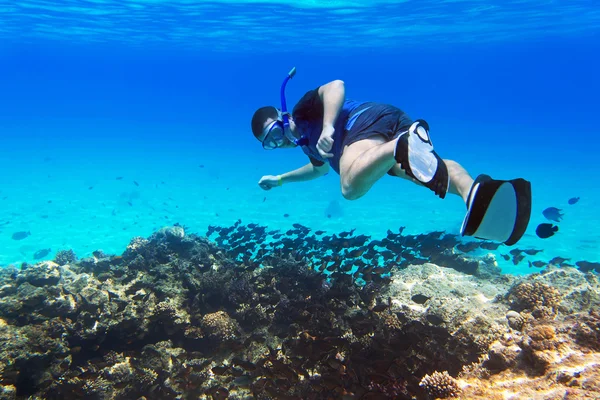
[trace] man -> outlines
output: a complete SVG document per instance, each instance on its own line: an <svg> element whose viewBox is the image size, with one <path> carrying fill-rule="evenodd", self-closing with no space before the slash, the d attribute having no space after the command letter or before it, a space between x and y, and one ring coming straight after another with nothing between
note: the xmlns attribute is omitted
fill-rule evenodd
<svg viewBox="0 0 600 400"><path fill-rule="evenodd" d="M523 179L507 181L495 180L486 175L479 175L475 181L460 164L451 160L442 160L434 150L429 135L429 127L424 120L413 121L401 110L391 105L371 102L359 102L346 99L344 81L335 80L307 92L295 106L291 114L287 113L284 93L286 82L296 73L294 68L282 86L282 110L269 106L260 108L254 113L251 124L254 135L266 149L301 147L311 162L297 169L276 176L268 175L261 178L258 185L265 191L288 183L312 180L325 175L331 167L339 174L342 194L347 200L355 200L363 196L381 178L387 174L409 180L430 189L443 199L447 192L461 196L467 207L467 212L461 228L461 234L513 245L522 237L528 225L531 209L531 184Z"/></svg>

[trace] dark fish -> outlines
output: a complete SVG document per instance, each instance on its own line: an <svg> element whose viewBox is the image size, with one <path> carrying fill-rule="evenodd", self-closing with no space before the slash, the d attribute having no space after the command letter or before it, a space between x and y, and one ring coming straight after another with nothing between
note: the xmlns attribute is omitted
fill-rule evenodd
<svg viewBox="0 0 600 400"><path fill-rule="evenodd" d="M376 312L381 312L388 308L389 306L388 304L384 303L380 303L372 307L371 311Z"/></svg>
<svg viewBox="0 0 600 400"><path fill-rule="evenodd" d="M364 253L366 249L364 248L358 248L360 249L356 249L349 252L348 255L352 257L359 257Z"/></svg>
<svg viewBox="0 0 600 400"><path fill-rule="evenodd" d="M428 300L431 298L422 294L416 294L411 297L411 300L419 304L424 304Z"/></svg>
<svg viewBox="0 0 600 400"><path fill-rule="evenodd" d="M217 366L212 368L212 372L217 375L221 375L225 373L229 368L228 366Z"/></svg>
<svg viewBox="0 0 600 400"><path fill-rule="evenodd" d="M549 264L558 265L559 265L568 260L570 260L570 258L567 258L559 257L558 256L553 258L549 261Z"/></svg>
<svg viewBox="0 0 600 400"><path fill-rule="evenodd" d="M472 242L468 243L462 243L457 245L456 248L462 252L467 253L476 250L480 245L479 243L475 242Z"/></svg>
<svg viewBox="0 0 600 400"><path fill-rule="evenodd" d="M139 187L140 186L138 182L137 181L133 181L134 184Z"/></svg>
<svg viewBox="0 0 600 400"><path fill-rule="evenodd" d="M579 268L582 272L588 272L594 270L597 272L600 272L600 263L596 262L583 261L579 261L575 263Z"/></svg>
<svg viewBox="0 0 600 400"><path fill-rule="evenodd" d="M30 231L21 231L13 233L12 238L14 240L21 240L26 238L31 235Z"/></svg>
<svg viewBox="0 0 600 400"><path fill-rule="evenodd" d="M440 325L440 324L444 323L444 321L441 317L434 315L427 315L427 318L426 316L427 321L434 325Z"/></svg>
<svg viewBox="0 0 600 400"><path fill-rule="evenodd" d="M487 250L495 250L503 243L498 243L487 241L486 242L482 242L480 245L481 248Z"/></svg>
<svg viewBox="0 0 600 400"><path fill-rule="evenodd" d="M510 257L508 254L501 254L502 258L507 261L511 258Z"/></svg>
<svg viewBox="0 0 600 400"><path fill-rule="evenodd" d="M238 358L235 358L231 361L236 365L237 365L241 367L247 371L253 371L257 369L257 366L251 362L243 360Z"/></svg>
<svg viewBox="0 0 600 400"><path fill-rule="evenodd" d="M117 177L116 176L116 180L121 180L124 178L121 176Z"/></svg>
<svg viewBox="0 0 600 400"><path fill-rule="evenodd" d="M557 222L560 222L562 218L565 214L561 213L562 210L555 207L550 207L545 209L542 213L546 219Z"/></svg>
<svg viewBox="0 0 600 400"><path fill-rule="evenodd" d="M199 168L204 168L204 166L205 165L201 164L200 163Z"/></svg>
<svg viewBox="0 0 600 400"><path fill-rule="evenodd" d="M518 265L525 257L524 255L520 254L516 254L515 256L514 254L512 261L514 265Z"/></svg>
<svg viewBox="0 0 600 400"><path fill-rule="evenodd" d="M266 201L266 197L264 197L263 200L264 203Z"/></svg>
<svg viewBox="0 0 600 400"><path fill-rule="evenodd" d="M577 203L579 201L580 197L573 197L568 200L568 204L572 205Z"/></svg>
<svg viewBox="0 0 600 400"><path fill-rule="evenodd" d="M538 253L544 251L540 249L527 249L523 252L529 255L536 255Z"/></svg>
<svg viewBox="0 0 600 400"><path fill-rule="evenodd" d="M100 259L106 257L106 255L100 250L95 250L97 251L93 251L92 254L93 256Z"/></svg>
<svg viewBox="0 0 600 400"><path fill-rule="evenodd" d="M286 218L290 216L289 214L285 213L283 216Z"/></svg>
<svg viewBox="0 0 600 400"><path fill-rule="evenodd" d="M541 238L543 239L548 238L554 235L559 230L558 226L553 225L549 223L542 223L537 226L536 231L536 235Z"/></svg>
<svg viewBox="0 0 600 400"><path fill-rule="evenodd" d="M93 186L91 186L87 188L89 189L87 190L92 190L93 188Z"/></svg>
<svg viewBox="0 0 600 400"><path fill-rule="evenodd" d="M34 259L40 259L48 255L51 251L51 250L49 247L48 249L44 249L36 251L34 254Z"/></svg>
<svg viewBox="0 0 600 400"><path fill-rule="evenodd" d="M543 261L539 260L535 261L534 260L531 264L535 267L537 268L541 268L548 264L547 263Z"/></svg>

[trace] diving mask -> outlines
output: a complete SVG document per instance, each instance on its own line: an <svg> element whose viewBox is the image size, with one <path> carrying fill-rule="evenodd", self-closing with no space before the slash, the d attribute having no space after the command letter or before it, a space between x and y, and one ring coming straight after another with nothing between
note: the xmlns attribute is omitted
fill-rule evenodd
<svg viewBox="0 0 600 400"><path fill-rule="evenodd" d="M278 109L278 118L267 126L264 131L266 132L263 139L262 144L264 149L269 150L275 149L282 146L286 141L286 139L290 140L291 133L289 130L289 124L287 128L288 133L286 135L286 128L284 124L283 113ZM292 143L296 142L292 135Z"/></svg>

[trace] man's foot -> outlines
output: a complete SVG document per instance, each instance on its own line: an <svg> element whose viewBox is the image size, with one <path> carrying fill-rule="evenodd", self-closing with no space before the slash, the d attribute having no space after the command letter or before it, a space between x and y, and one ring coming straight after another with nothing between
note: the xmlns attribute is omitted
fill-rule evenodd
<svg viewBox="0 0 600 400"><path fill-rule="evenodd" d="M513 245L519 241L525 232L530 219L531 211L531 183L521 178L507 181L501 180L495 180L484 174L477 176L472 186L467 199L467 212L461 227L461 235L502 242L507 245Z"/></svg>
<svg viewBox="0 0 600 400"><path fill-rule="evenodd" d="M443 200L449 188L449 178L447 166L434 150L429 134L429 125L423 120L417 120L411 126L408 131L403 133L398 137L394 154L395 161L400 164L401 168L406 171L407 175L415 179L433 191Z"/></svg>

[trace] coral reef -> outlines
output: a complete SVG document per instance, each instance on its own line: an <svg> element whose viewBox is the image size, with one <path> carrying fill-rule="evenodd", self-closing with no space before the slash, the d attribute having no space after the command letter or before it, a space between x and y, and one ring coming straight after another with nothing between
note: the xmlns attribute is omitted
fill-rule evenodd
<svg viewBox="0 0 600 400"><path fill-rule="evenodd" d="M78 261L72 253L58 253L55 262L0 268L0 399L54 398L135 399L332 399L523 398L600 398L600 296L597 275L572 268L550 268L527 277L501 276L488 255L481 259L453 253L454 239L438 233L416 237L393 234L375 244L349 232L317 239L300 225L268 245L263 242L266 227L237 223L231 227L210 229L207 238L186 233L182 226L165 227L147 238L133 238L122 255L106 255L100 251ZM208 238L217 231L220 235L214 242Z"/></svg>
<svg viewBox="0 0 600 400"><path fill-rule="evenodd" d="M64 265L69 263L73 263L77 261L77 258L73 250L61 250L56 253L54 261L56 263L59 265Z"/></svg>
<svg viewBox="0 0 600 400"><path fill-rule="evenodd" d="M434 398L441 398L443 399L451 397L458 397L460 393L460 388L454 378L449 375L447 371L441 372L436 371L431 375L425 375L421 381L420 386L424 387L428 395Z"/></svg>
<svg viewBox="0 0 600 400"><path fill-rule="evenodd" d="M557 289L541 282L524 282L518 284L510 291L515 300L514 302L517 307L531 312L534 317L548 318L555 315L561 300L561 295Z"/></svg>

